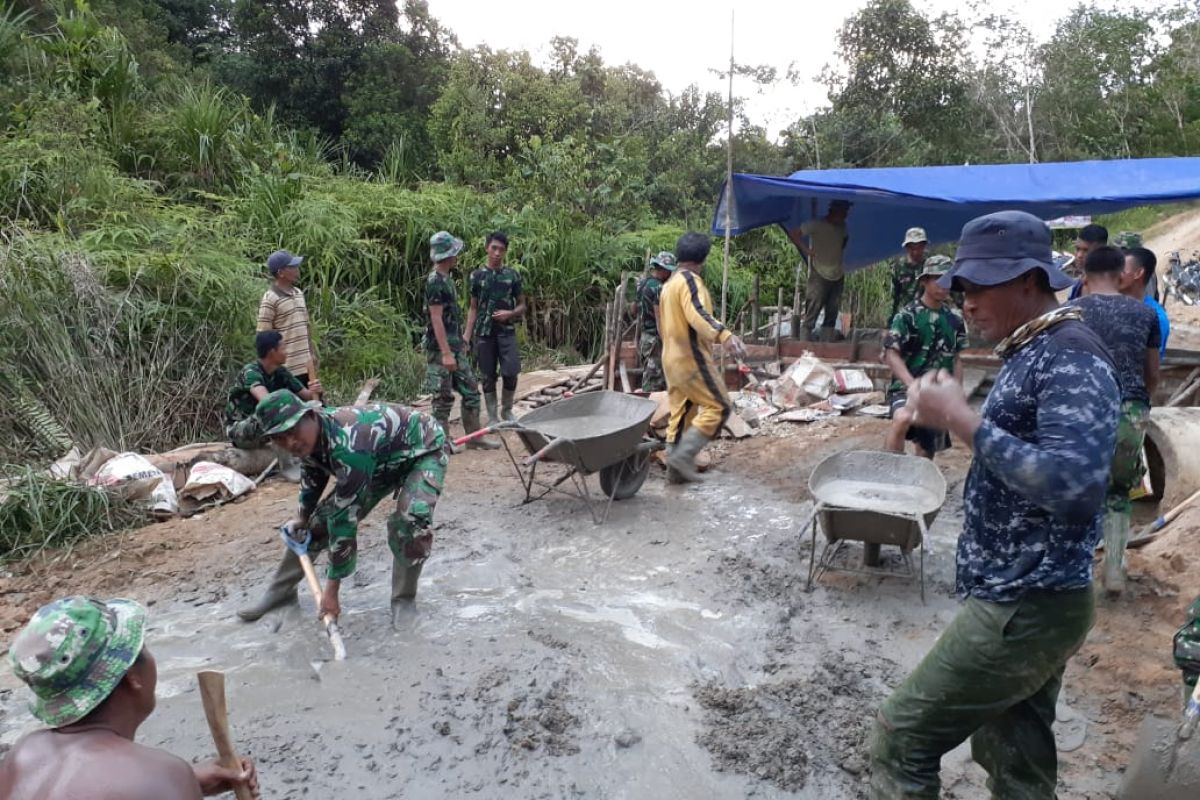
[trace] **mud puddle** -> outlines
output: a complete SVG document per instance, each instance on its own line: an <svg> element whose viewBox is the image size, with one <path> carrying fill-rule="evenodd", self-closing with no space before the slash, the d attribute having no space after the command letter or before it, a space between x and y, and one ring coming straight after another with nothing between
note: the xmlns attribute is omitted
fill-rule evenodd
<svg viewBox="0 0 1200 800"><path fill-rule="evenodd" d="M953 501L931 530L927 605L912 581L829 574L811 594L804 591L810 545L795 535L811 508L794 493L736 473L717 473L718 480L680 491L653 475L636 498L614 505L608 523L597 527L574 501L555 497L520 507L517 482L484 454L456 458L438 517L434 556L424 572L418 612L396 632L390 628L387 601L390 563L380 513L365 523L357 575L342 586L343 628L351 660L333 664L310 601L250 626L235 621L235 607L257 596L274 563L230 564L227 584L154 604L148 640L160 664L159 709L142 730L141 740L195 760L212 754L193 675L198 668L226 670L231 721L239 748L258 760L265 797L456 798L460 797L581 798L858 798L866 780L864 738L878 701L916 663L955 612L951 583L957 510ZM7 671L0 678L0 745L34 726ZM961 755L947 759L948 796L978 797L979 778ZM266 531L284 509L247 504L241 513L260 514Z"/></svg>

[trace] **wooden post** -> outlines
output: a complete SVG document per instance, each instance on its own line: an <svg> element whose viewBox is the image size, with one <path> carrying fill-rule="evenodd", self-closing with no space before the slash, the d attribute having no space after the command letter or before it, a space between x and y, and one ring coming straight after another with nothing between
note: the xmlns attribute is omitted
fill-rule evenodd
<svg viewBox="0 0 1200 800"><path fill-rule="evenodd" d="M783 288L779 287L777 291L777 299L776 314L777 314L775 338L775 359L782 366L781 344L782 340L783 306Z"/></svg>
<svg viewBox="0 0 1200 800"><path fill-rule="evenodd" d="M754 275L752 303L751 310L751 329L750 341L757 342L760 322L760 274L756 271Z"/></svg>
<svg viewBox="0 0 1200 800"><path fill-rule="evenodd" d="M801 279L803 272L803 267L807 264L807 260L802 255L795 270L793 299L791 309L791 338L796 339L801 338L800 331L800 324L801 316L799 311L801 300ZM780 304L782 304L782 297L780 297Z"/></svg>
<svg viewBox="0 0 1200 800"><path fill-rule="evenodd" d="M733 197L732 179L733 175L733 129L734 119L733 96L733 77L735 68L734 55L734 13L731 9L731 38L728 87L727 153L724 234L724 244L721 301L721 323L727 324L727 304L731 230L731 220Z"/></svg>

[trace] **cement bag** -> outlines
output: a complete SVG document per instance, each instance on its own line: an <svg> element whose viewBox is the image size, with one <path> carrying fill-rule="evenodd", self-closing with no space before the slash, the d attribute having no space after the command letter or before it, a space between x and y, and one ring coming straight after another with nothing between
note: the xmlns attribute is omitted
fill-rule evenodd
<svg viewBox="0 0 1200 800"><path fill-rule="evenodd" d="M836 389L837 393L844 394L866 393L874 390L874 384L866 372L860 369L841 369L834 372Z"/></svg>
<svg viewBox="0 0 1200 800"><path fill-rule="evenodd" d="M788 367L778 381L771 386L771 401L774 406L784 409L795 408L808 401L806 395L810 393L804 385L824 366L820 360L810 352L806 352ZM828 396L827 392L821 398Z"/></svg>
<svg viewBox="0 0 1200 800"><path fill-rule="evenodd" d="M231 500L246 494L255 488L254 483L245 476L229 467L211 462L200 461L193 465L185 485L180 491L180 502L184 509L195 508L206 504Z"/></svg>
<svg viewBox="0 0 1200 800"><path fill-rule="evenodd" d="M124 452L105 461L88 481L90 485L105 487L114 490L129 500L142 502L155 512L174 515L178 510L178 502L173 483L165 474L142 456L131 452Z"/></svg>

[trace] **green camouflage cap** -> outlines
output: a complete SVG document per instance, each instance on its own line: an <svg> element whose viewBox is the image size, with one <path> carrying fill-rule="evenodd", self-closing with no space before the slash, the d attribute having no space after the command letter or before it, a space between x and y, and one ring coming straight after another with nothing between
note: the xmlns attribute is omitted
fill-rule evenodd
<svg viewBox="0 0 1200 800"><path fill-rule="evenodd" d="M939 277L946 274L953 266L953 261L948 257L944 255L935 255L929 257L925 262L924 266L919 278L923 278L929 276Z"/></svg>
<svg viewBox="0 0 1200 800"><path fill-rule="evenodd" d="M269 394L258 403L255 412L265 436L269 437L284 433L293 428L306 413L321 407L318 401L304 401L290 390L280 389Z"/></svg>
<svg viewBox="0 0 1200 800"><path fill-rule="evenodd" d="M462 250L464 245L462 240L445 231L439 231L430 238L430 258L435 263L439 262L451 257L457 256Z"/></svg>
<svg viewBox="0 0 1200 800"><path fill-rule="evenodd" d="M30 687L35 697L29 708L34 716L51 727L61 727L78 721L93 711L111 694L142 651L146 610L133 600L115 599L105 602L80 595L57 600L39 609L10 645L9 660L13 673Z"/></svg>
<svg viewBox="0 0 1200 800"><path fill-rule="evenodd" d="M1143 240L1140 233L1128 231L1122 231L1113 239L1113 244L1118 247L1127 250L1142 246Z"/></svg>
<svg viewBox="0 0 1200 800"><path fill-rule="evenodd" d="M657 267L665 270L669 272L674 272L677 267L677 260L674 254L668 251L662 251L650 260L651 267Z"/></svg>

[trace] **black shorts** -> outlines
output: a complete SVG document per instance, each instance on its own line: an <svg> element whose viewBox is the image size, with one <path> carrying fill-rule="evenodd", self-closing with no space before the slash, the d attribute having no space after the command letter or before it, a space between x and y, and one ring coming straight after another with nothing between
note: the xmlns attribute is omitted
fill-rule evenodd
<svg viewBox="0 0 1200 800"><path fill-rule="evenodd" d="M911 441L928 454L932 454L951 448L951 439L947 432L914 425L909 427L905 437L906 441ZM887 402L889 409L889 418L894 418L895 413L907 403L907 396L904 391L888 393Z"/></svg>

